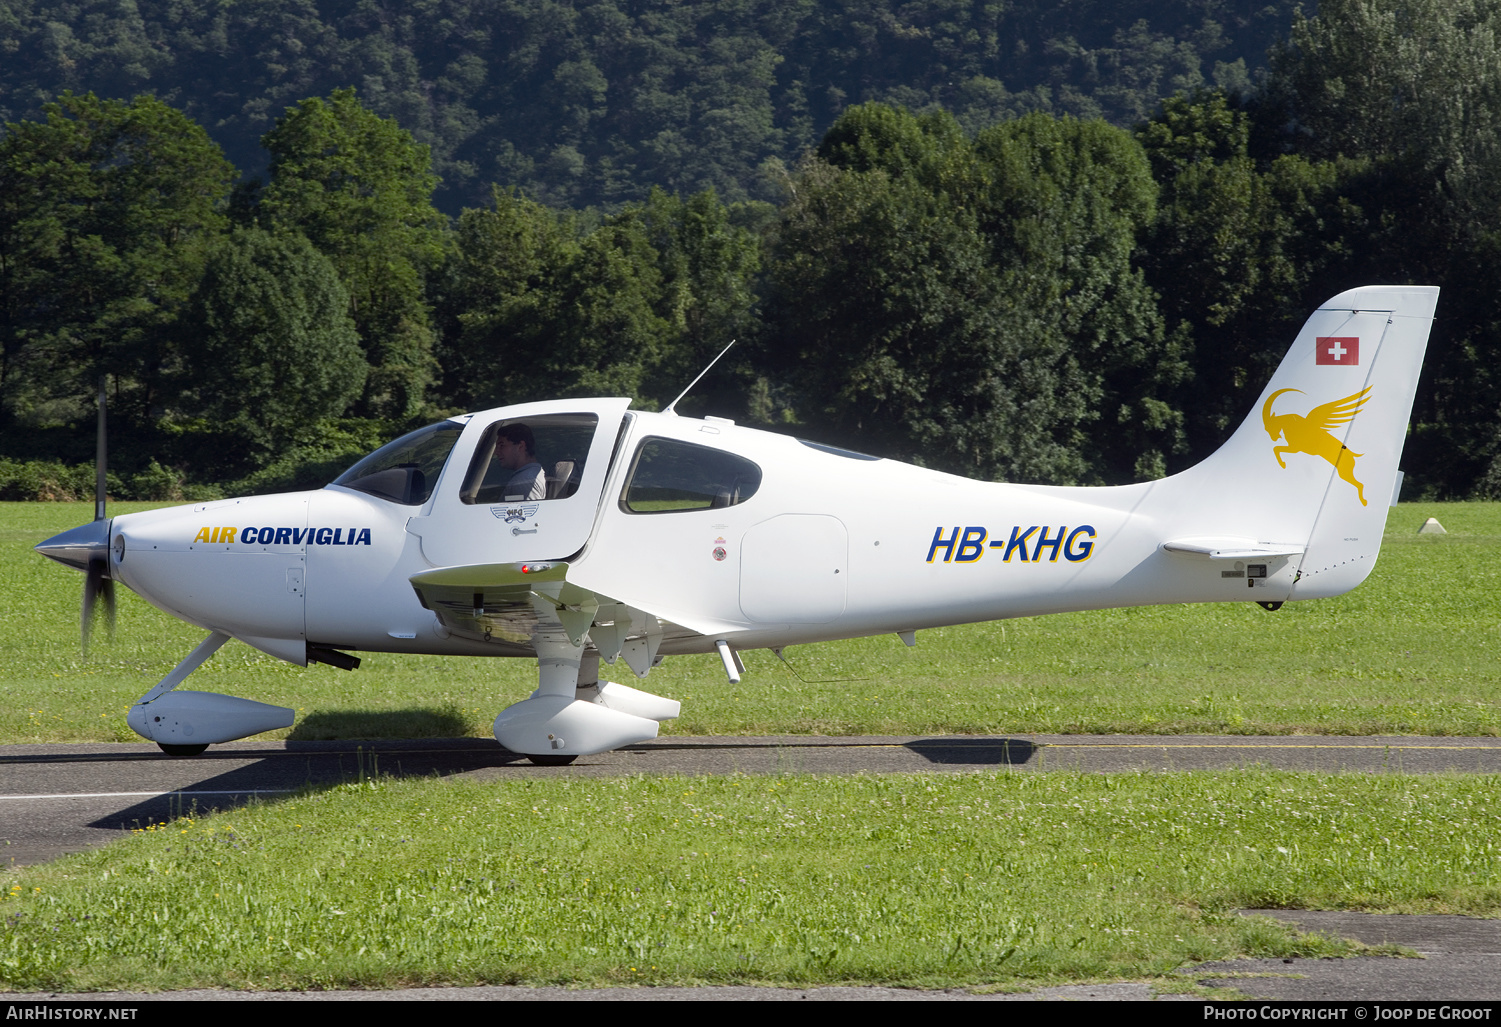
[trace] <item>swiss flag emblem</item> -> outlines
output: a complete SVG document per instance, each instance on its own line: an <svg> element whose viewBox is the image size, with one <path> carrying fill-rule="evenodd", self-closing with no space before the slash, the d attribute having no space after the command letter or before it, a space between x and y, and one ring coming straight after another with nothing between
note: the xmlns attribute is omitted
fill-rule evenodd
<svg viewBox="0 0 1501 1027"><path fill-rule="evenodd" d="M1359 364L1359 337L1316 337L1316 365L1354 366Z"/></svg>

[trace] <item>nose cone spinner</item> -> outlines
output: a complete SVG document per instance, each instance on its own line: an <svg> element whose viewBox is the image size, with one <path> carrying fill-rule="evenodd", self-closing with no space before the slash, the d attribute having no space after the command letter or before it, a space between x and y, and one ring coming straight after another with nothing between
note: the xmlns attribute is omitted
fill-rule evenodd
<svg viewBox="0 0 1501 1027"><path fill-rule="evenodd" d="M92 561L108 561L110 520L96 520L90 523L65 531L35 546L35 551L58 562L86 572Z"/></svg>

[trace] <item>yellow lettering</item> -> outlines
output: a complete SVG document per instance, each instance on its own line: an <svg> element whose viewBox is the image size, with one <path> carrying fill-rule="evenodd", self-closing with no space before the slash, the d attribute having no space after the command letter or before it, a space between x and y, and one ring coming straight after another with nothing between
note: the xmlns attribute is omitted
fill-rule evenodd
<svg viewBox="0 0 1501 1027"><path fill-rule="evenodd" d="M210 542L211 540L209 528L205 527L200 529L193 541L195 542Z"/></svg>
<svg viewBox="0 0 1501 1027"><path fill-rule="evenodd" d="M222 529L222 534L220 541L227 544L234 542L238 529L237 527L226 527Z"/></svg>

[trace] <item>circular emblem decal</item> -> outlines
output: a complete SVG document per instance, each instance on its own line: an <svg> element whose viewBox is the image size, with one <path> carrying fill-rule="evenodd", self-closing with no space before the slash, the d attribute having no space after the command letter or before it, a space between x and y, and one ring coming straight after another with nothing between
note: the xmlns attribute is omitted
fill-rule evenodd
<svg viewBox="0 0 1501 1027"><path fill-rule="evenodd" d="M716 561L722 561L726 559L727 553L726 549L722 547L716 547L713 551L713 556Z"/></svg>

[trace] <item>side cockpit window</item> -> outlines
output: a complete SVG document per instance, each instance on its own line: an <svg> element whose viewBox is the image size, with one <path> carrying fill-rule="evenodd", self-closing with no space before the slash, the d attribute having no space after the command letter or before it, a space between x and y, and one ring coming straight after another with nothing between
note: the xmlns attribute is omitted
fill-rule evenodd
<svg viewBox="0 0 1501 1027"><path fill-rule="evenodd" d="M407 434L382 447L359 461L332 483L402 505L419 506L427 501L449 456L465 425L458 421L445 421Z"/></svg>
<svg viewBox="0 0 1501 1027"><path fill-rule="evenodd" d="M481 438L460 491L461 502L470 505L569 498L577 492L599 419L589 412L501 420L487 427Z"/></svg>
<svg viewBox="0 0 1501 1027"><path fill-rule="evenodd" d="M737 505L753 497L761 482L761 468L751 461L717 449L653 436L640 443L620 504L630 513L656 513L719 508Z"/></svg>

